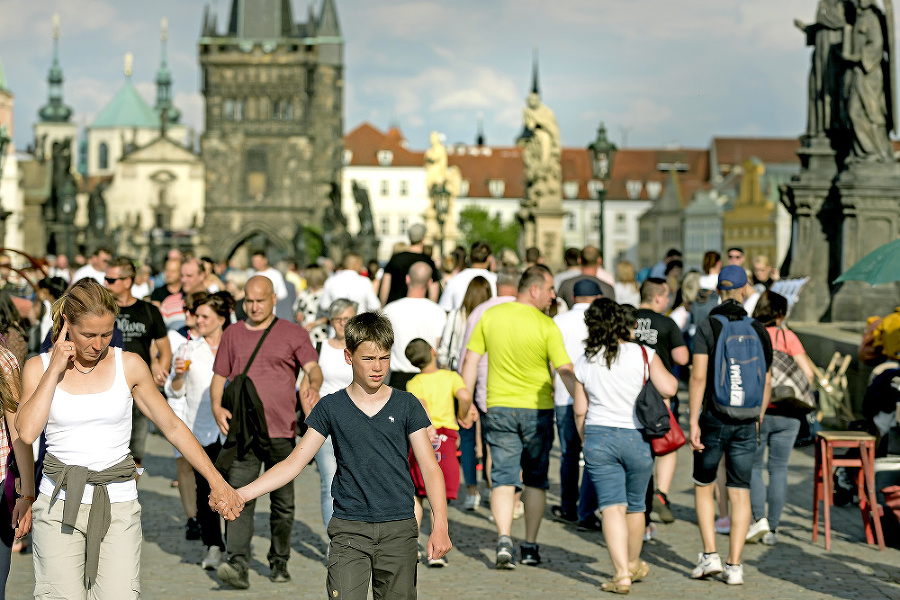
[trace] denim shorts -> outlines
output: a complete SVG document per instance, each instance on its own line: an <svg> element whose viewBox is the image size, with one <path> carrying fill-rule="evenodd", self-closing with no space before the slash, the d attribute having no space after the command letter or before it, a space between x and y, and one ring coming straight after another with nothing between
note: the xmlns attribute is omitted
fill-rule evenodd
<svg viewBox="0 0 900 600"><path fill-rule="evenodd" d="M753 466L758 445L756 422L742 423L726 423L711 411L705 411L700 415L699 422L701 434L701 442L705 447L702 452L694 451L693 479L696 485L704 486L713 484L716 480L718 466L724 454L726 471L726 486L730 488L750 489Z"/></svg>
<svg viewBox="0 0 900 600"><path fill-rule="evenodd" d="M491 454L491 479L494 486L509 485L521 489L522 485L540 489L549 489L548 474L549 470L550 452L554 438L553 425L554 409L543 410L502 407L493 407L489 409L482 420Z"/></svg>
<svg viewBox="0 0 900 600"><path fill-rule="evenodd" d="M640 513L646 510L645 498L654 463L650 445L639 430L593 425L585 427L585 441L584 448L585 468L596 488L598 500L598 506L601 511L610 506L626 506L627 513Z"/></svg>

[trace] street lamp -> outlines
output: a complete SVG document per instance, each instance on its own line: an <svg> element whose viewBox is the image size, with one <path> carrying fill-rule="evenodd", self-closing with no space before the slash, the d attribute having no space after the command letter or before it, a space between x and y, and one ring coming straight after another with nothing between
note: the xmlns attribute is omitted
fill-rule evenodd
<svg viewBox="0 0 900 600"><path fill-rule="evenodd" d="M442 259L444 255L445 239L445 225L446 217L449 211L450 200L451 196L445 184L434 185L432 191L432 195L437 222L439 226L440 236L440 242L439 255Z"/></svg>

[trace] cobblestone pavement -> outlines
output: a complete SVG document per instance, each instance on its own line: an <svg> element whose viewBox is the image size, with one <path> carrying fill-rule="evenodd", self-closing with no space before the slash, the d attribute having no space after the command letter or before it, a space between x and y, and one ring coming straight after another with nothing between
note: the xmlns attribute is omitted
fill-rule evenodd
<svg viewBox="0 0 900 600"><path fill-rule="evenodd" d="M644 546L643 557L651 566L650 578L633 586L634 596L656 598L828 598L861 599L900 598L900 550L889 548L883 552L865 543L859 511L851 507L834 508L832 550L826 553L822 533L817 545L810 542L813 452L808 447L793 452L789 473L789 496L776 546L749 545L744 552L745 585L726 589L721 581L692 581L688 575L701 547L694 519L689 450L681 449L675 484L670 495L677 522L660 526L657 538ZM145 474L139 482L145 540L142 561L143 598L172 600L249 598L253 597L302 599L323 598L325 574L324 560L326 545L318 498L319 478L313 465L296 480L297 506L289 568L294 581L275 585L268 580L267 550L268 500L258 501L254 555L248 592L222 588L214 574L199 569L204 547L184 539L184 518L176 489L169 486L176 473L170 445L158 435L149 436ZM538 568L521 566L515 571L495 571L492 564L496 535L486 507L473 514L450 508L451 537L455 545L449 556L450 566L441 570L419 567L419 597L423 599L530 599L598 597L600 583L612 574L609 557L600 533L582 532L550 519L544 521L539 537L543 562ZM7 591L10 599L31 598L33 576L30 554L14 555ZM558 451L554 450L548 506L558 500ZM512 528L517 542L525 532L521 519ZM719 550L727 553L727 537L718 536Z"/></svg>

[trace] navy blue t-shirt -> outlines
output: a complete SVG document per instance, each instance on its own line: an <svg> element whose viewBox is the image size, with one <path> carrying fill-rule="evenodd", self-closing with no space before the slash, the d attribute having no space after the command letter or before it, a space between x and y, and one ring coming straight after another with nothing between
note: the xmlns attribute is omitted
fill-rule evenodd
<svg viewBox="0 0 900 600"><path fill-rule="evenodd" d="M408 458L410 450L409 435L432 424L418 398L409 393L394 389L388 401L376 415L369 417L354 404L345 389L325 396L318 402L306 420L307 425L326 437L332 437L337 464L337 469L332 486L335 516L341 519L374 523L402 520L414 517L414 490Z"/></svg>

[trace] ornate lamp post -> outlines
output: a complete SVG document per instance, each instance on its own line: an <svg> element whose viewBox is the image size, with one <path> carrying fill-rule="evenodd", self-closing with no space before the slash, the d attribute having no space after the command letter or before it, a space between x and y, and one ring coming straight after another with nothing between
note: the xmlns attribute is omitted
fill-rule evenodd
<svg viewBox="0 0 900 600"><path fill-rule="evenodd" d="M617 148L608 138L605 126L602 122L599 127L595 141L588 146L593 158L593 174L594 178L592 182L599 205L599 249L605 254L604 210L607 191L605 183L610 178L611 167Z"/></svg>
<svg viewBox="0 0 900 600"><path fill-rule="evenodd" d="M74 224L77 207L76 190L73 178L68 177L61 191L60 200L60 213L58 216L60 223L65 227L65 252L67 257L71 260L72 254L72 229Z"/></svg>
<svg viewBox="0 0 900 600"><path fill-rule="evenodd" d="M443 260L445 243L445 225L446 219L449 209L451 195L444 184L433 186L432 195L436 217L440 233L440 242L439 255Z"/></svg>

